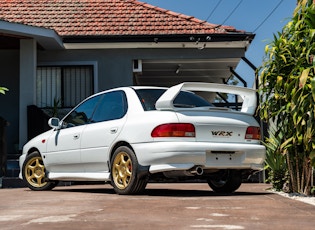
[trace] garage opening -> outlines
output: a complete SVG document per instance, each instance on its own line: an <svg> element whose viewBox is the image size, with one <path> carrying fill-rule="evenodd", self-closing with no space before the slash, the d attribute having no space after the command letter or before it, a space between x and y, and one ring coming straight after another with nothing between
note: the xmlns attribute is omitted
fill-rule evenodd
<svg viewBox="0 0 315 230"><path fill-rule="evenodd" d="M240 59L238 58L220 58L216 59L155 59L133 60L134 85L145 86L157 86L168 87L185 82L203 82L235 85L239 83L238 79L234 77L235 72L233 71L239 63ZM195 92L209 101L219 106L227 107L238 110L241 106L242 100L234 95L224 94L216 94Z"/></svg>

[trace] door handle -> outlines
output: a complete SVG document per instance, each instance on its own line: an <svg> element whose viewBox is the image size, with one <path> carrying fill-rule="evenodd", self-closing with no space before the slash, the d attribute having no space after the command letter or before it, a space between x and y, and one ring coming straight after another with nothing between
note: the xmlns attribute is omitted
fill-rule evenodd
<svg viewBox="0 0 315 230"><path fill-rule="evenodd" d="M117 133L118 129L117 127L114 127L110 129L110 133L113 134Z"/></svg>
<svg viewBox="0 0 315 230"><path fill-rule="evenodd" d="M73 137L74 140L79 139L80 135L79 134L75 134Z"/></svg>

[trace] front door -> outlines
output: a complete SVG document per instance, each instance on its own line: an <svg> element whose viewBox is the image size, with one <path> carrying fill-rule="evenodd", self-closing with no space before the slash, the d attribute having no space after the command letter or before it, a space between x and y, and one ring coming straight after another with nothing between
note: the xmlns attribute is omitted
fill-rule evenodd
<svg viewBox="0 0 315 230"><path fill-rule="evenodd" d="M55 173L72 172L84 172L81 162L81 148L82 135L84 130L90 122L92 116L96 106L102 95L99 95L84 101L69 113L62 121L62 126L60 130L55 130L47 141L47 152L44 159L45 164L47 171Z"/></svg>
<svg viewBox="0 0 315 230"><path fill-rule="evenodd" d="M78 171L79 164L81 160L80 157L80 145L82 132L86 125L82 125L76 127L66 128L54 131L47 141L47 152L45 156L45 164L48 171L53 172L73 172Z"/></svg>

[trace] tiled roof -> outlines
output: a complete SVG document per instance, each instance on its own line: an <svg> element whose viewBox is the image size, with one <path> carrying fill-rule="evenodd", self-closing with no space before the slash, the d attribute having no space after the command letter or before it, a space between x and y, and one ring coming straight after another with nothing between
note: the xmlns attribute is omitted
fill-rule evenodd
<svg viewBox="0 0 315 230"><path fill-rule="evenodd" d="M0 0L0 20L28 25L53 29L61 36L105 36L110 35L114 36L119 35L168 35L199 34L225 34L230 32L237 33L244 33L244 31L237 31L234 27L226 26L221 26L202 21L194 17L188 16L157 7L135 0Z"/></svg>

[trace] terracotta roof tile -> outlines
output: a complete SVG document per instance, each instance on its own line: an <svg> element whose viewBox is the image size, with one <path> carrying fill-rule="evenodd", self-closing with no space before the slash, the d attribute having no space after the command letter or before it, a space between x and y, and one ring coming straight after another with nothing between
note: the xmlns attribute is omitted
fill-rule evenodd
<svg viewBox="0 0 315 230"><path fill-rule="evenodd" d="M53 29L61 36L67 36L80 35L78 36L95 35L99 36L108 35L156 35L179 34L204 34L237 32L244 33L244 31L239 31L230 26L220 26L203 21L196 18L167 10L149 4L134 0L35 0L0 0L0 20Z"/></svg>

